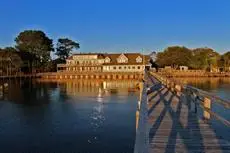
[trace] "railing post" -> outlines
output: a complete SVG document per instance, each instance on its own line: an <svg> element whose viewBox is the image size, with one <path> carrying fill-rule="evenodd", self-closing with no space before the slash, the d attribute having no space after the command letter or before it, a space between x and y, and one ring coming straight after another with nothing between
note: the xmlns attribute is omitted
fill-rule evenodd
<svg viewBox="0 0 230 153"><path fill-rule="evenodd" d="M175 85L176 92L177 96L180 96L181 95L181 91L182 91L181 85L177 85L179 84Z"/></svg>
<svg viewBox="0 0 230 153"><path fill-rule="evenodd" d="M196 95L194 99L194 108L195 106L194 110L195 109L194 111L197 115L197 106L198 96Z"/></svg>
<svg viewBox="0 0 230 153"><path fill-rule="evenodd" d="M205 109L209 109L210 111L211 107L211 99L210 99L206 97L204 99L204 107ZM203 115L204 118L208 120L210 119L210 113L208 111L204 110Z"/></svg>
<svg viewBox="0 0 230 153"><path fill-rule="evenodd" d="M143 83L139 83L140 95L139 94L138 108L136 112L136 131L137 131L139 124L139 118L141 106L141 102L143 90Z"/></svg>

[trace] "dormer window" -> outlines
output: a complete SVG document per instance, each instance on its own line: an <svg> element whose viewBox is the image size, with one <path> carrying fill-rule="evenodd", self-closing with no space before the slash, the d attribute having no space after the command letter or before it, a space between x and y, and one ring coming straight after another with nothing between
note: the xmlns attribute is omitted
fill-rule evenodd
<svg viewBox="0 0 230 153"><path fill-rule="evenodd" d="M139 55L136 59L137 64L138 63L142 63L143 60L142 59Z"/></svg>
<svg viewBox="0 0 230 153"><path fill-rule="evenodd" d="M122 54L117 58L117 62L120 63L128 63L128 58L123 54Z"/></svg>
<svg viewBox="0 0 230 153"><path fill-rule="evenodd" d="M111 59L108 57L105 58L105 63L110 63Z"/></svg>

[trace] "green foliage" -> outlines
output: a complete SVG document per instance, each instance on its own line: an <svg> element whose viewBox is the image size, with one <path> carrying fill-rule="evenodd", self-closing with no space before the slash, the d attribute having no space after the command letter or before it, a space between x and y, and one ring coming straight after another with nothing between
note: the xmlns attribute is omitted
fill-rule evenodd
<svg viewBox="0 0 230 153"><path fill-rule="evenodd" d="M157 58L156 63L161 67L167 66L171 66L175 68L176 68L181 65L185 66L189 66L190 63L192 58L192 53L188 48L184 47L176 46L171 46L173 47L169 47L162 52L157 54Z"/></svg>
<svg viewBox="0 0 230 153"><path fill-rule="evenodd" d="M221 67L226 71L230 71L229 66L230 68L230 51L221 56L220 62L219 62Z"/></svg>
<svg viewBox="0 0 230 153"><path fill-rule="evenodd" d="M15 40L16 44L16 48L20 51L25 52L29 52L35 54L38 59L39 59L40 63L45 63L49 61L50 59L50 52L54 50L53 47L53 43L52 39L49 39L44 32L37 30L25 30L18 35Z"/></svg>
<svg viewBox="0 0 230 153"><path fill-rule="evenodd" d="M230 66L230 51L226 53L223 55L224 62L226 66Z"/></svg>
<svg viewBox="0 0 230 153"><path fill-rule="evenodd" d="M79 49L80 47L79 43L77 43L67 38L61 38L59 39L58 40L57 46L56 51L57 49L56 55L62 60L64 60L68 58L70 54L73 50L74 49Z"/></svg>
<svg viewBox="0 0 230 153"><path fill-rule="evenodd" d="M59 58L56 59L48 62L46 67L45 67L44 71L51 72L56 72L57 70L57 64L64 64L65 62L66 61Z"/></svg>
<svg viewBox="0 0 230 153"><path fill-rule="evenodd" d="M2 51L11 52L17 52L17 50L13 47L4 47L6 48L2 49Z"/></svg>
<svg viewBox="0 0 230 153"><path fill-rule="evenodd" d="M23 64L23 62L19 55L18 56L17 52L8 51L8 49L2 49L0 52L0 66L1 74L10 75L11 75L16 72L18 72L21 67Z"/></svg>
<svg viewBox="0 0 230 153"><path fill-rule="evenodd" d="M185 47L175 46L171 47L169 47L162 52L158 53L156 62L160 67L169 66L176 68L179 66L187 66L190 68L194 69L198 69L211 70L209 69L214 68L218 67L220 62L221 56L211 48L205 48L189 49Z"/></svg>
<svg viewBox="0 0 230 153"><path fill-rule="evenodd" d="M220 55L212 49L208 48L198 48L193 50L192 49L193 55L191 62L191 68L196 69L202 69L206 70L211 68L211 66L213 67L217 67L218 65L218 61L220 57Z"/></svg>

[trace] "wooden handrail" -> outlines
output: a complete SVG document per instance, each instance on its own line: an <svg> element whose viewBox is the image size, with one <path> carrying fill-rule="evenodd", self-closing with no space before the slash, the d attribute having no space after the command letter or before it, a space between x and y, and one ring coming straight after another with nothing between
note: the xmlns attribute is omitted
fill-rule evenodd
<svg viewBox="0 0 230 153"><path fill-rule="evenodd" d="M209 98L217 100L212 102L216 103L215 102L219 104L220 104L226 108L228 108L229 110L230 106L230 101L224 99L220 97L213 94L209 93L208 92L194 87L189 85L185 85L185 84L181 82L170 78L166 78L155 74L156 73L151 73L151 75L152 75L158 79L159 81L164 83L165 82L171 83L172 81L175 84L179 85L184 89L188 89L196 91L200 94Z"/></svg>
<svg viewBox="0 0 230 153"><path fill-rule="evenodd" d="M208 92L194 87L189 85L186 85L179 81L174 81L174 80L170 78L170 79L159 75L155 73L149 73L152 75L158 80L166 86L171 89L175 90L176 92L180 92L184 95L186 96L187 95L192 96L192 97L197 100L193 101L193 102L199 105L204 111L205 112L209 114L216 119L221 122L225 125L229 127L230 127L230 121L229 121L212 111L211 110L210 108L205 107L205 104L204 99L206 98L210 100L210 103L216 103L222 106L227 109L230 109L230 101L228 100L226 100ZM177 89L176 87L177 85L180 86L180 89ZM195 101L198 100L199 100L199 102Z"/></svg>
<svg viewBox="0 0 230 153"><path fill-rule="evenodd" d="M194 87L189 85L185 85L184 88L194 90L196 91L201 95L205 97L207 97L211 99L215 99L216 100L212 102L217 103L228 109L230 109L230 101L224 99L219 97L220 96L217 96L211 93L208 93L208 92Z"/></svg>
<svg viewBox="0 0 230 153"><path fill-rule="evenodd" d="M147 95L147 88L145 80L143 83L140 83L140 109L138 121L138 124L136 132L136 137L134 149L134 153L148 153L148 143L149 145L148 136L149 135L148 132L147 128L148 120L148 108L147 104L148 100ZM147 75L143 76L146 77L146 76Z"/></svg>

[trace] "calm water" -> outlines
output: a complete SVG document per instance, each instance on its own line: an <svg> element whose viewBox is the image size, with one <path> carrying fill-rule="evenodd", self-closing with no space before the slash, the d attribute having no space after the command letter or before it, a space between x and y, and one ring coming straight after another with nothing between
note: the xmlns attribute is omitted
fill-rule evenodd
<svg viewBox="0 0 230 153"><path fill-rule="evenodd" d="M230 78L176 78L179 79L181 81L182 81L187 84L189 84L196 87L212 93L217 95L227 100L230 100Z"/></svg>
<svg viewBox="0 0 230 153"><path fill-rule="evenodd" d="M73 152L80 153L132 153L133 151L135 136L135 113L137 105L138 95L138 91L134 92L128 92L128 89L135 87L137 82L131 82L127 81L115 83L117 82L80 81L74 82L42 82L34 80L32 81L10 81L8 90L4 95L1 91L0 98L0 152L19 153L39 152L44 153L48 152L63 153Z"/></svg>
<svg viewBox="0 0 230 153"><path fill-rule="evenodd" d="M230 78L175 78L185 83L196 87L214 94L228 101L230 101ZM230 128L228 127L227 127L220 122L212 118L210 121L211 126L214 128L217 134L217 135L230 141ZM223 117L229 121L230 121L230 110L225 108L222 106L218 104L214 103L212 103L212 111ZM202 115L203 111L200 108L198 114Z"/></svg>

